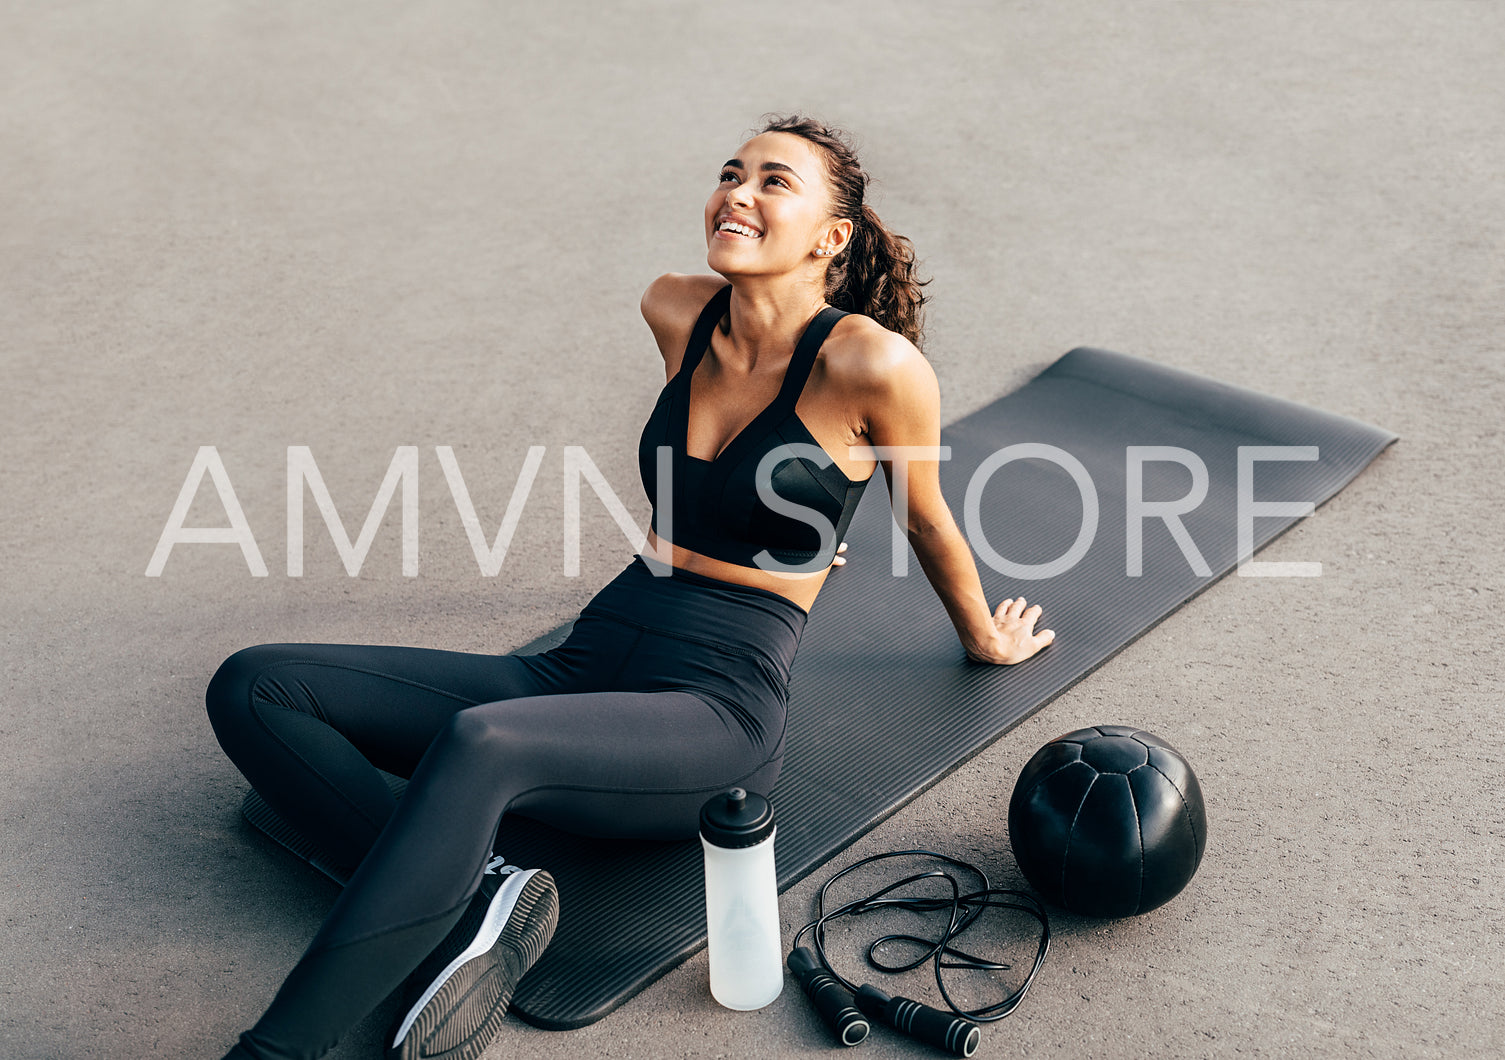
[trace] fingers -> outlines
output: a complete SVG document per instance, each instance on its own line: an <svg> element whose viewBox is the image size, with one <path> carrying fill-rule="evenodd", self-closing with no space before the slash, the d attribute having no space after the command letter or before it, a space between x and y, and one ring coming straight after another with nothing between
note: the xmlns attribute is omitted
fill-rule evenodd
<svg viewBox="0 0 1505 1060"><path fill-rule="evenodd" d="M1007 599L998 605L994 616L1001 633L1014 637L1018 643L1030 645L1028 656L1052 643L1056 637L1053 629L1035 631L1034 627L1044 613L1041 605L1029 605L1023 597Z"/></svg>
<svg viewBox="0 0 1505 1060"><path fill-rule="evenodd" d="M1018 619L1032 613L1036 620L1043 611L1039 604L1027 608L1027 600L1021 597L1004 600L995 611L995 617Z"/></svg>
<svg viewBox="0 0 1505 1060"><path fill-rule="evenodd" d="M1008 664L1020 662L1031 657L1055 641L1055 633L1053 629L1034 630L1043 613L1042 605L1030 605L1024 597L1004 599L994 611L994 619L1003 649L1002 656L992 661Z"/></svg>
<svg viewBox="0 0 1505 1060"><path fill-rule="evenodd" d="M847 562L842 553L846 552L848 545L844 540L838 547L836 554L832 561L832 566L842 566Z"/></svg>

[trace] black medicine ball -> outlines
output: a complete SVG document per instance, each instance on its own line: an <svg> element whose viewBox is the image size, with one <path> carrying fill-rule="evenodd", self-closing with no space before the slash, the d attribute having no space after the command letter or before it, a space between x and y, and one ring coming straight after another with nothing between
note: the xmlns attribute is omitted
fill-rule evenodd
<svg viewBox="0 0 1505 1060"><path fill-rule="evenodd" d="M1196 871L1205 848L1206 822L1201 789L1189 763L1163 739L1131 727L1105 725L1074 731L1045 744L1024 767L1011 797L1008 824L1012 849L1023 874L1047 902L1079 914L1098 917L1122 917L1146 912L1167 902L1184 888Z"/></svg>

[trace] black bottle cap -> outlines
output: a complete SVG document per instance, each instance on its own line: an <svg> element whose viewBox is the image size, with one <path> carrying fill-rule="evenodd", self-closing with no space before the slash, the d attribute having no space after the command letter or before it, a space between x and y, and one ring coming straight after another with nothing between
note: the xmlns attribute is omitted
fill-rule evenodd
<svg viewBox="0 0 1505 1060"><path fill-rule="evenodd" d="M700 832L707 842L715 846L731 849L751 847L761 843L771 835L775 826L773 811L769 801L762 796L739 788L734 788L713 797L703 805L700 815Z"/></svg>

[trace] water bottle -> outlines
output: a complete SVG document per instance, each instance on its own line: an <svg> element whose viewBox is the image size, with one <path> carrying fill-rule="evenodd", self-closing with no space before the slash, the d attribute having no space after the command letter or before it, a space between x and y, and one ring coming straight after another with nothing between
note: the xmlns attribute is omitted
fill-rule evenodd
<svg viewBox="0 0 1505 1060"><path fill-rule="evenodd" d="M734 1010L755 1010L770 1004L782 992L783 975L774 852L775 821L768 799L736 787L712 798L701 808L700 827L704 856L711 994L721 1005Z"/></svg>

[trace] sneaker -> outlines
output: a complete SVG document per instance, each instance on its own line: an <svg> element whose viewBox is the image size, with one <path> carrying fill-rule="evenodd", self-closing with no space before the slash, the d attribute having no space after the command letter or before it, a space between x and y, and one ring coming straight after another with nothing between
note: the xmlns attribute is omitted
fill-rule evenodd
<svg viewBox="0 0 1505 1060"><path fill-rule="evenodd" d="M553 935L558 919L558 895L552 876L541 870L522 870L498 857L488 864L478 894L450 934L409 979L410 986L420 992L396 1023L387 1052L388 1060L476 1060L499 1034L505 1012L521 977L536 962Z"/></svg>

